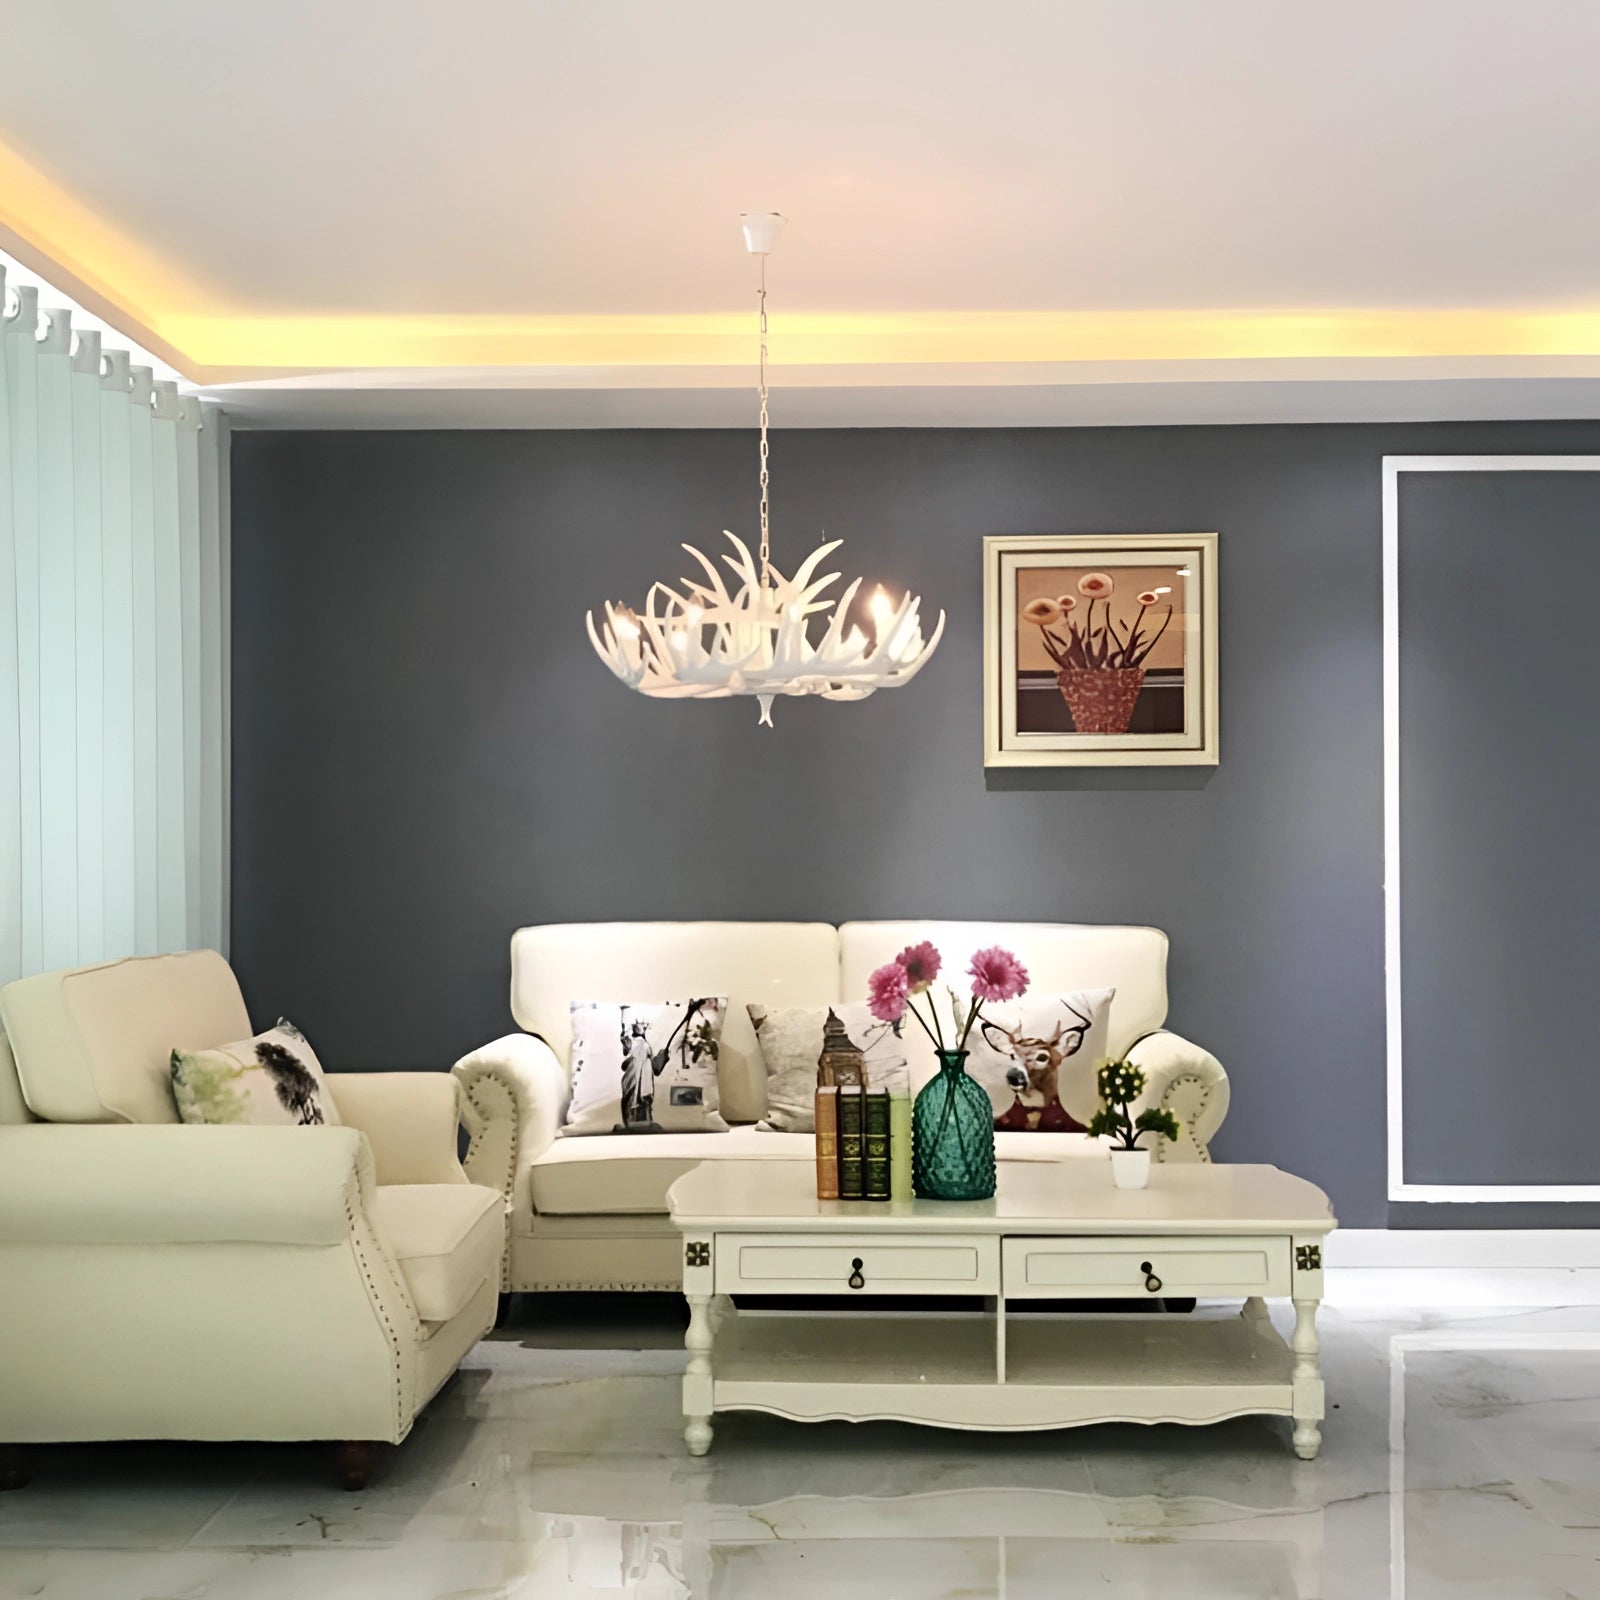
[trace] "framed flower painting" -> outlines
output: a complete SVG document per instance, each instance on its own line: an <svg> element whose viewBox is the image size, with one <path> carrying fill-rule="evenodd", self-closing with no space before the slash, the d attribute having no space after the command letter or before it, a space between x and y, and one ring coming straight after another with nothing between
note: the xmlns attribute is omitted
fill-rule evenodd
<svg viewBox="0 0 1600 1600"><path fill-rule="evenodd" d="M985 765L993 767L1215 765L1218 760L1217 633L1217 534L998 536L985 538Z"/></svg>

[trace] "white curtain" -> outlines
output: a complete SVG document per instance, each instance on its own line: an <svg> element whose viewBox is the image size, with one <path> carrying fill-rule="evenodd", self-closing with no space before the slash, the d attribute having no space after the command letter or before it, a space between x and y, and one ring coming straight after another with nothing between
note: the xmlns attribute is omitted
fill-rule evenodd
<svg viewBox="0 0 1600 1600"><path fill-rule="evenodd" d="M226 424L222 414L133 364L128 351L102 348L98 332L73 330L67 310L40 309L36 287L5 288L1 267L0 369L0 979L132 954L208 946L227 950L228 565Z"/></svg>

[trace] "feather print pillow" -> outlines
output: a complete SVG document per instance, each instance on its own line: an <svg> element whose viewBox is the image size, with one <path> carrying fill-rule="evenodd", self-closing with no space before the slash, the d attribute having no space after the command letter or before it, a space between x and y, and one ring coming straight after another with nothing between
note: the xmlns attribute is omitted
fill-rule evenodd
<svg viewBox="0 0 1600 1600"><path fill-rule="evenodd" d="M182 1122L199 1125L232 1124L267 1126L339 1125L341 1120L317 1057L301 1031L282 1018L273 1029L242 1041L198 1051L172 1050L170 1068L175 1101Z"/></svg>

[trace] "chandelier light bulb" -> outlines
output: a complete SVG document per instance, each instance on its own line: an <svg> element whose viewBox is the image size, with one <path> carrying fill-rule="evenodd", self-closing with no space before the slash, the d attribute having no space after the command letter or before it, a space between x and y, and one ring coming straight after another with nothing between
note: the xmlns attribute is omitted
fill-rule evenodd
<svg viewBox="0 0 1600 1600"><path fill-rule="evenodd" d="M864 581L856 577L833 600L822 597L840 578L840 572L817 573L841 541L823 542L787 578L771 561L769 546L768 444L765 258L786 220L776 213L749 213L741 217L747 248L761 259L760 312L760 541L758 555L732 532L725 533L734 550L721 558L738 582L731 588L718 566L694 546L682 546L701 570L675 587L659 582L650 586L642 610L606 601L600 623L593 611L586 616L589 639L605 664L629 688L660 698L717 698L752 695L758 699L760 725L771 726L771 705L776 695L811 695L848 702L909 682L940 642L945 622L943 611L926 639L921 628L920 599L908 592L895 603L880 584L867 604L874 637L847 621ZM812 618L821 622L820 637L812 638Z"/></svg>

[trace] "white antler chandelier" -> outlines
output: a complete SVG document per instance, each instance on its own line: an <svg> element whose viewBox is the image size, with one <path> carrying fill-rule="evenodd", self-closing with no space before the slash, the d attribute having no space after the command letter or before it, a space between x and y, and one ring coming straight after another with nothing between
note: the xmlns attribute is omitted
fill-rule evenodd
<svg viewBox="0 0 1600 1600"><path fill-rule="evenodd" d="M743 218L747 249L760 257L760 540L758 560L739 537L726 533L736 553L721 558L740 582L731 591L715 563L693 546L682 546L703 570L704 580L685 578L676 589L659 581L649 588L642 611L606 601L604 623L597 628L593 611L587 615L588 635L602 659L622 682L644 694L670 698L758 697L761 723L771 727L771 700L777 695L817 695L830 700L852 701L909 682L932 653L943 633L944 612L926 640L920 626L920 599L907 592L896 605L879 586L869 604L870 633L849 619L863 580L857 577L833 600L820 598L841 574L815 574L841 541L823 543L786 579L770 560L765 257L785 219L768 213ZM832 611L817 641L811 639L811 617Z"/></svg>

